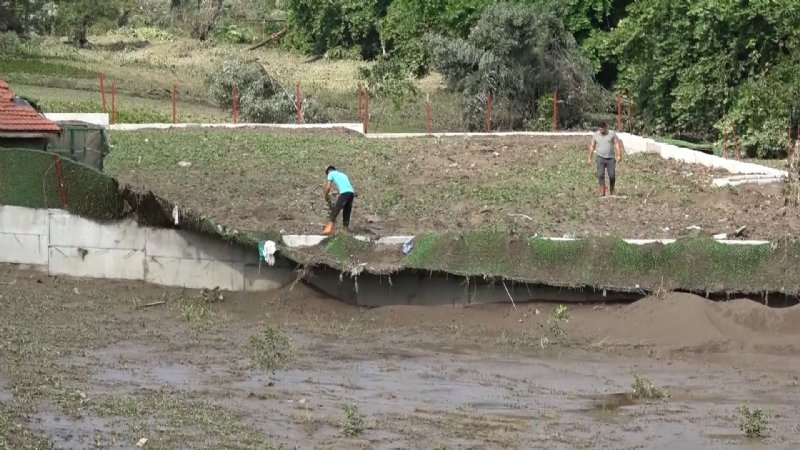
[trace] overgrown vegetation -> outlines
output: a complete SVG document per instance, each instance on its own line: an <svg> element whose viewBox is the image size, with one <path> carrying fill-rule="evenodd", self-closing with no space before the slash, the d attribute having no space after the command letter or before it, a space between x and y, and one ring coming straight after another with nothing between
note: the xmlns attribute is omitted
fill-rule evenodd
<svg viewBox="0 0 800 450"><path fill-rule="evenodd" d="M740 416L739 428L748 438L760 438L764 436L768 428L769 414L762 409L758 408L751 408L746 404L742 404L736 409Z"/></svg>
<svg viewBox="0 0 800 450"><path fill-rule="evenodd" d="M287 88L262 65L255 60L247 60L239 58L232 58L222 61L216 70L212 71L207 80L211 96L219 106L225 109L233 109L233 95L235 86L240 113L245 121L255 123L279 123L294 122L296 118L296 102L295 93L290 94ZM301 104L301 120L305 123L327 122L329 118L312 97L304 95Z"/></svg>
<svg viewBox="0 0 800 450"><path fill-rule="evenodd" d="M361 435L366 427L364 417L360 412L357 406L348 404L344 408L344 414L345 416L341 424L342 431L346 437L353 437Z"/></svg>
<svg viewBox="0 0 800 450"><path fill-rule="evenodd" d="M558 91L564 104L559 110L560 122L568 127L580 124L602 101L603 95L591 78L588 63L580 53L574 39L566 30L547 2L537 3L534 7L500 2L487 8L466 39L437 36L432 41L434 67L444 74L449 88L462 94L463 120L470 130L484 128L488 95L492 96L492 127L500 129L518 129L539 115L552 115L552 107L537 112L537 101L541 98L552 98L553 92Z"/></svg>
<svg viewBox="0 0 800 450"><path fill-rule="evenodd" d="M250 337L250 357L254 368L265 372L272 373L284 367L293 357L293 352L290 340L280 328L268 326L260 333Z"/></svg>
<svg viewBox="0 0 800 450"><path fill-rule="evenodd" d="M665 389L659 387L653 384L648 378L640 376L637 374L633 374L634 380L632 387L633 390L632 397L636 399L651 400L665 399L670 397L670 393Z"/></svg>

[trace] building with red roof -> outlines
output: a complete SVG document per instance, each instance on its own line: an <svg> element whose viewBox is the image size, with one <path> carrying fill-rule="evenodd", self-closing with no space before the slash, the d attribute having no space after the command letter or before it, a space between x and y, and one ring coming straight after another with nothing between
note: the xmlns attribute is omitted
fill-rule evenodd
<svg viewBox="0 0 800 450"><path fill-rule="evenodd" d="M8 83L0 78L0 147L11 148L30 148L46 150L49 137L59 136L61 130L58 124L46 118L41 114L27 101L12 92Z"/></svg>

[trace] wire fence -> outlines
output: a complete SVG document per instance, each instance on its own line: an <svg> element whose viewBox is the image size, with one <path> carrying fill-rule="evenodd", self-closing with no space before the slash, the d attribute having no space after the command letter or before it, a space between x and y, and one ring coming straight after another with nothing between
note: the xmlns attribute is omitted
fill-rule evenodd
<svg viewBox="0 0 800 450"><path fill-rule="evenodd" d="M219 236L229 241L247 245L256 245L259 239L275 238L275 234L267 230L260 232L241 232L218 225L209 219L188 209L179 209L176 205L149 192L140 192L127 187L121 187L116 180L95 169L55 153L26 149L0 149L0 205L9 205L41 209L62 209L76 215L99 221L111 221L131 217L140 225L164 228L179 228Z"/></svg>

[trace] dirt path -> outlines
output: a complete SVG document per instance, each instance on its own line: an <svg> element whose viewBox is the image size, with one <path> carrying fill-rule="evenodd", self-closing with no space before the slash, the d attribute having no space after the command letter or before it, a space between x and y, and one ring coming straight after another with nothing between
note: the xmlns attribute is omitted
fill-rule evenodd
<svg viewBox="0 0 800 450"><path fill-rule="evenodd" d="M643 301L630 306L574 307L564 327L567 339L541 347L539 328L544 327L554 305L489 306L477 309L391 307L365 311L327 299L302 286L270 295L178 291L137 284L54 279L0 267L0 292L0 448L44 448L47 442L63 448L134 448L138 439L147 438L146 448L336 448L726 448L730 446L796 448L800 443L796 407L800 399L798 309L771 310L753 303L714 304L696 297L678 295ZM747 440L738 429L737 408L742 402L772 411L767 436L761 441ZM631 400L634 373L671 392L671 399ZM343 431L345 405L356 405L365 422L361 435L347 437ZM290 338L289 358L272 373L253 368L253 362L279 357L282 336ZM252 336L264 336L265 326L280 327L265 347L253 347ZM140 305L164 300L164 304L145 308Z"/></svg>

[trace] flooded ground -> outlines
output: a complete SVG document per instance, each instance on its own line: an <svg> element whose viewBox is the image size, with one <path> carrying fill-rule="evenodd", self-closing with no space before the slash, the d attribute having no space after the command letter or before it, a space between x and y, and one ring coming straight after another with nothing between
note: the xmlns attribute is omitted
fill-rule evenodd
<svg viewBox="0 0 800 450"><path fill-rule="evenodd" d="M569 320L555 320L554 305L497 305L475 309L395 307L365 310L332 301L300 285L275 294L236 294L173 290L138 284L57 279L0 267L0 448L136 448L138 442L146 449L201 448L363 448L367 449L548 448L796 448L800 446L799 309L772 310L746 300L716 304L686 294L647 299L630 306L578 306L568 309ZM763 439L749 439L740 431L738 407L744 403L770 413ZM647 379L670 395L665 398L637 398L634 394L634 374ZM355 406L348 419L344 408Z"/></svg>

